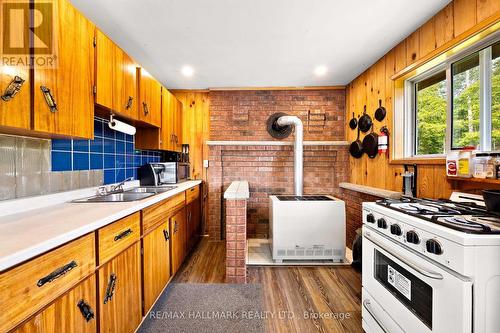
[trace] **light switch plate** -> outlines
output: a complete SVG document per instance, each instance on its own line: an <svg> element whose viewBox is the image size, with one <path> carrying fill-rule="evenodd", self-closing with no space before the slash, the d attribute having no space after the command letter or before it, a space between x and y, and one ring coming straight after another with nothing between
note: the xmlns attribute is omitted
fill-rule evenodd
<svg viewBox="0 0 500 333"><path fill-rule="evenodd" d="M203 160L203 166L204 168L208 168L209 166L209 160Z"/></svg>

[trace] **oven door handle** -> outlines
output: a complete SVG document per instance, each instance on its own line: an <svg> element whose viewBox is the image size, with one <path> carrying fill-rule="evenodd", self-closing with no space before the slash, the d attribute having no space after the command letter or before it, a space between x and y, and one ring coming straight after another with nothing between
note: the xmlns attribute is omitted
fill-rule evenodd
<svg viewBox="0 0 500 333"><path fill-rule="evenodd" d="M441 274L434 272L429 271L421 267L420 266L409 259L393 252L384 245L378 241L373 238L372 237L369 232L365 232L365 237L370 241L387 252L391 255L404 263L419 273L425 276L434 279L441 280L444 278Z"/></svg>
<svg viewBox="0 0 500 333"><path fill-rule="evenodd" d="M370 300L366 299L362 302L363 306L371 316L378 325L380 328L384 333L388 333L389 332L377 317L371 308L371 304Z"/></svg>

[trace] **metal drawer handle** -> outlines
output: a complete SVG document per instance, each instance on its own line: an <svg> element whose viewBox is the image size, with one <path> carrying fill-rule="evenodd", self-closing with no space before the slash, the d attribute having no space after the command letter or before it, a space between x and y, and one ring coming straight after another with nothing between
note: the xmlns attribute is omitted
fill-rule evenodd
<svg viewBox="0 0 500 333"><path fill-rule="evenodd" d="M148 115L149 114L149 110L148 106L146 102L143 102L143 107L144 115Z"/></svg>
<svg viewBox="0 0 500 333"><path fill-rule="evenodd" d="M77 305L80 310L81 313L85 320L88 322L95 317L94 312L88 303L86 303L82 298L78 303Z"/></svg>
<svg viewBox="0 0 500 333"><path fill-rule="evenodd" d="M191 222L192 217L192 213L190 210L188 213L188 222Z"/></svg>
<svg viewBox="0 0 500 333"><path fill-rule="evenodd" d="M50 111L54 113L58 111L57 106L57 104L52 94L50 89L44 86L40 86L40 88L44 96L46 102L49 107Z"/></svg>
<svg viewBox="0 0 500 333"><path fill-rule="evenodd" d="M129 96L128 99L127 103L126 104L125 109L127 109L127 110L131 108L133 103L133 97Z"/></svg>
<svg viewBox="0 0 500 333"><path fill-rule="evenodd" d="M376 316L371 308L371 302L367 299L366 298L363 302L363 306L372 317L374 320L379 326L384 333L388 333L389 332L381 322Z"/></svg>
<svg viewBox="0 0 500 333"><path fill-rule="evenodd" d="M41 287L47 283L49 283L60 277L70 271L74 268L77 267L77 263L74 260L69 263L57 269L48 275L40 279L37 284L38 287Z"/></svg>
<svg viewBox="0 0 500 333"><path fill-rule="evenodd" d="M175 234L178 230L178 225L177 221L174 221L174 232Z"/></svg>
<svg viewBox="0 0 500 333"><path fill-rule="evenodd" d="M1 96L2 100L7 101L11 100L20 90L25 80L21 78L22 77L16 75L7 87L3 95Z"/></svg>
<svg viewBox="0 0 500 333"><path fill-rule="evenodd" d="M399 254L396 254L391 251L384 245L377 241L371 237L370 233L366 232L365 233L365 237L376 245L383 249L391 255L421 274L427 277L434 279L442 280L444 278L441 274L434 272L429 271L424 268L420 267L420 266L409 259Z"/></svg>
<svg viewBox="0 0 500 333"><path fill-rule="evenodd" d="M114 237L114 241L118 241L130 235L131 233L132 235L132 231L130 228L122 232Z"/></svg>
<svg viewBox="0 0 500 333"><path fill-rule="evenodd" d="M164 234L165 241L169 241L170 237L168 230L164 229L166 230L163 230L163 234Z"/></svg>
<svg viewBox="0 0 500 333"><path fill-rule="evenodd" d="M104 300L104 304L106 304L110 301L111 301L114 294L116 283L117 278L115 273L112 273L110 276L106 290L106 292Z"/></svg>

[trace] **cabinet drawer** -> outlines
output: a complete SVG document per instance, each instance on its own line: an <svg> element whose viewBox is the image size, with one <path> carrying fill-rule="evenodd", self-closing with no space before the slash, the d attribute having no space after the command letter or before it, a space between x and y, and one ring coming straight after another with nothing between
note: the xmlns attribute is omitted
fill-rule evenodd
<svg viewBox="0 0 500 333"><path fill-rule="evenodd" d="M101 265L109 260L124 250L135 242L140 239L140 213L137 212L111 224L98 230L99 265Z"/></svg>
<svg viewBox="0 0 500 333"><path fill-rule="evenodd" d="M200 186L196 186L187 190L186 191L186 204L188 204L195 200L199 197L200 191Z"/></svg>
<svg viewBox="0 0 500 333"><path fill-rule="evenodd" d="M185 205L185 196L184 191L172 197L162 201L152 206L146 208L142 210L142 224L143 235L147 234L154 229L158 225L167 221L169 216L180 208Z"/></svg>
<svg viewBox="0 0 500 333"><path fill-rule="evenodd" d="M26 263L0 274L0 304L2 304L2 313L0 321L0 332L8 331L71 288L84 278L95 271L95 238L93 232L36 258Z"/></svg>

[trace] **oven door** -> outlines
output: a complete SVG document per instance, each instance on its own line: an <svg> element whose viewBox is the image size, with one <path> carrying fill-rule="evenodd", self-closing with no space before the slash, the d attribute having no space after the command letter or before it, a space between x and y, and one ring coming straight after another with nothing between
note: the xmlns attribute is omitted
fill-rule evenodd
<svg viewBox="0 0 500 333"><path fill-rule="evenodd" d="M371 322L377 322L382 329L394 322L400 327L403 332L454 332L459 333L472 332L472 281L437 265L373 230L363 225L363 268L362 283L364 289L372 300L364 296L364 300L368 299L368 307L363 303L361 316L370 318ZM380 305L381 310L377 312L368 310L371 302Z"/></svg>

